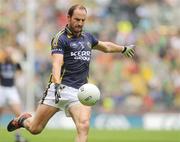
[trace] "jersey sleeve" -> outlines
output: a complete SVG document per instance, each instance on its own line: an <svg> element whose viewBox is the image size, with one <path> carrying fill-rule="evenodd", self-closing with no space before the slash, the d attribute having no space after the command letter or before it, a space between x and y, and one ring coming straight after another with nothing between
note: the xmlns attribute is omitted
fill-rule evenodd
<svg viewBox="0 0 180 142"><path fill-rule="evenodd" d="M51 54L55 54L53 53L60 54L64 54L65 44L65 40L64 42L63 36L59 36L57 35L54 37L53 38L51 42Z"/></svg>
<svg viewBox="0 0 180 142"><path fill-rule="evenodd" d="M98 44L98 39L93 35L89 33L88 32L88 36L91 42L92 48Z"/></svg>

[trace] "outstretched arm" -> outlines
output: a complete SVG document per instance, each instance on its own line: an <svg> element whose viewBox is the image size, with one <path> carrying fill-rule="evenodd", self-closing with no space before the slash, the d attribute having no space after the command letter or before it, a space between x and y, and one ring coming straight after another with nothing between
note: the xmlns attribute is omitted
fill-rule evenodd
<svg viewBox="0 0 180 142"><path fill-rule="evenodd" d="M128 45L122 46L111 42L107 42L99 41L98 44L93 48L101 51L102 51L106 53L109 53L120 52L125 55L125 56L130 57L134 56L134 49L135 45Z"/></svg>

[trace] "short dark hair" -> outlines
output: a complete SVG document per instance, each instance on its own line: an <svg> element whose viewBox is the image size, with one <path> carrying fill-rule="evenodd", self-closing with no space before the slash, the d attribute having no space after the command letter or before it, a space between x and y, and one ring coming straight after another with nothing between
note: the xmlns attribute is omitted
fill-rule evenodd
<svg viewBox="0 0 180 142"><path fill-rule="evenodd" d="M77 4L72 6L71 6L68 11L68 14L71 18L73 16L74 10L78 9L85 10L87 14L87 10L83 5Z"/></svg>

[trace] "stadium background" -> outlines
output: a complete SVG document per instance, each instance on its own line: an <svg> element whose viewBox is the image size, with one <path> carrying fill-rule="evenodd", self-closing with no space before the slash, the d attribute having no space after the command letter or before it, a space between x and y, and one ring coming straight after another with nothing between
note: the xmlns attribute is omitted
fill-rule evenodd
<svg viewBox="0 0 180 142"><path fill-rule="evenodd" d="M121 130L134 128L150 130L169 130L172 132L180 129L180 35L180 17L179 12L180 1L176 0L88 0L17 0L0 0L0 58L4 57L1 49L10 47L13 54L14 60L20 62L24 71L22 75L18 77L16 83L23 101L24 111L34 111L46 85L51 67L50 62L50 42L54 34L59 30L65 26L67 10L71 4L79 3L84 4L88 10L88 18L86 23L85 30L92 33L101 40L109 40L121 44L137 44L136 55L133 59L126 59L120 54L106 54L95 51L93 52L90 75L90 81L96 84L101 89L102 95L101 101L97 105L93 107L93 113L91 123L91 128L108 129L113 129L118 130L121 134ZM63 113L58 113L48 125L49 128L72 128L74 127L70 119L65 118ZM8 120L13 117L7 111L1 119L1 124L2 128L6 125ZM177 141L180 141L180 135L176 134Z"/></svg>

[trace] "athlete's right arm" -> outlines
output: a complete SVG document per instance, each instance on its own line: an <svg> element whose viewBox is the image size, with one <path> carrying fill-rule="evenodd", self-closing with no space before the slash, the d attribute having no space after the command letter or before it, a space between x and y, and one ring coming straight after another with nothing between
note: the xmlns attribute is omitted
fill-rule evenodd
<svg viewBox="0 0 180 142"><path fill-rule="evenodd" d="M54 53L53 55L52 53L52 82L56 84L60 84L60 77L61 71L61 67L63 63L63 54L58 54Z"/></svg>
<svg viewBox="0 0 180 142"><path fill-rule="evenodd" d="M59 101L61 88L60 83L60 77L61 67L63 63L63 54L59 54L56 53L52 54L52 81L55 85L55 103L58 103Z"/></svg>

